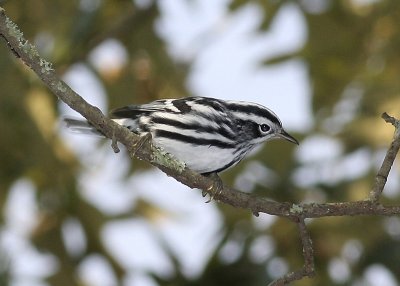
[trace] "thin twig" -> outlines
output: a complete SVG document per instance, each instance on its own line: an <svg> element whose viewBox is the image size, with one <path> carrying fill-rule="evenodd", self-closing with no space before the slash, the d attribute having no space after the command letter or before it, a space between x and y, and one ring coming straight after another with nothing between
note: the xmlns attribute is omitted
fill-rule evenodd
<svg viewBox="0 0 400 286"><path fill-rule="evenodd" d="M305 262L304 269L305 276L311 277L315 275L314 262L314 251L311 237L306 225L305 220L304 218L301 218L297 224L299 229L300 237L302 242L303 248L303 255Z"/></svg>
<svg viewBox="0 0 400 286"><path fill-rule="evenodd" d="M399 150L400 146L400 135L399 128L400 124L398 119L388 115L386 112L382 114L382 118L388 123L390 123L395 127L394 136L392 141L388 149L384 159L380 168L375 178L374 185L369 195L369 199L373 202L378 202L387 181L388 176L395 159Z"/></svg>
<svg viewBox="0 0 400 286"><path fill-rule="evenodd" d="M300 280L306 277L312 277L315 275L314 258L314 251L312 243L311 237L306 226L304 217L299 216L291 219L297 224L299 232L303 250L304 264L302 268L296 271L291 272L278 279L272 282L267 286L282 286L290 283L297 280Z"/></svg>

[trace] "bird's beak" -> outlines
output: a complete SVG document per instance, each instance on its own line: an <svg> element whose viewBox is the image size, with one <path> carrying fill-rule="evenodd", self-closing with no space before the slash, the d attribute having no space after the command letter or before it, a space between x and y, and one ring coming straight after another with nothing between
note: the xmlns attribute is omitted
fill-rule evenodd
<svg viewBox="0 0 400 286"><path fill-rule="evenodd" d="M287 140L295 144L299 145L299 142L294 137L289 134L283 129L281 129L281 130L278 134L279 137L283 139Z"/></svg>

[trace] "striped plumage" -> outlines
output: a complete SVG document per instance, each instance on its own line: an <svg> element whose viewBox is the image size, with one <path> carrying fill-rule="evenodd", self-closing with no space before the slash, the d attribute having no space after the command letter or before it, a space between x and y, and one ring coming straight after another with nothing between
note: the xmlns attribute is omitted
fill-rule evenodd
<svg viewBox="0 0 400 286"><path fill-rule="evenodd" d="M111 118L119 124L125 126L133 132L138 134L151 133L153 140L153 144L164 149L186 164L188 168L203 174L219 172L235 165L251 150L257 145L266 141L276 138L283 138L297 144L297 140L284 131L280 120L271 110L259 104L240 101L226 101L212 98L200 97L187 97L189 98L158 100L144 105L130 105L111 111ZM67 124L73 129L80 131L95 131L87 122L67 119Z"/></svg>

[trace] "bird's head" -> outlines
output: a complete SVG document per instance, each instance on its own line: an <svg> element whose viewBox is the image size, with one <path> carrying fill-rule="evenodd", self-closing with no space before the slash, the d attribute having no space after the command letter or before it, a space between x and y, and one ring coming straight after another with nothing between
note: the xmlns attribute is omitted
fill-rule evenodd
<svg viewBox="0 0 400 286"><path fill-rule="evenodd" d="M246 102L230 101L229 104L229 108L235 118L236 118L240 125L246 140L255 145L274 139L284 139L298 145L299 143L295 138L285 131L279 118L273 111L259 104Z"/></svg>

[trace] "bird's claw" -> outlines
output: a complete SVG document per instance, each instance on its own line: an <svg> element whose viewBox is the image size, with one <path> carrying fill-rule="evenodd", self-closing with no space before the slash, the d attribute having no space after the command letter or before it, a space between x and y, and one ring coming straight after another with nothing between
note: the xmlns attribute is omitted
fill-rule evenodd
<svg viewBox="0 0 400 286"><path fill-rule="evenodd" d="M147 142L150 140L151 140L152 136L151 133L146 133L145 135L141 135L139 140L134 144L130 150L132 157L135 156L136 152Z"/></svg>
<svg viewBox="0 0 400 286"><path fill-rule="evenodd" d="M206 176L213 180L213 182L207 189L202 191L202 196L205 197L206 197L207 193L209 195L209 199L204 203L208 203L211 202L214 198L219 196L220 195L221 195L223 188L223 183L221 179L216 172Z"/></svg>
<svg viewBox="0 0 400 286"><path fill-rule="evenodd" d="M119 147L118 146L118 142L115 135L115 131L114 130L112 136L111 140L112 140L111 146L113 150L115 153L119 153L120 151Z"/></svg>

